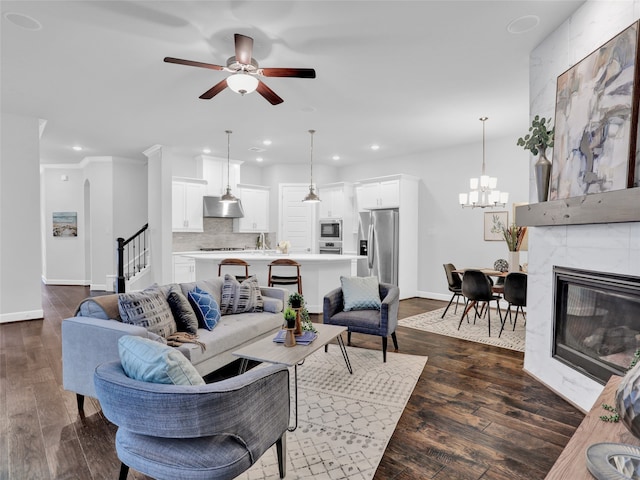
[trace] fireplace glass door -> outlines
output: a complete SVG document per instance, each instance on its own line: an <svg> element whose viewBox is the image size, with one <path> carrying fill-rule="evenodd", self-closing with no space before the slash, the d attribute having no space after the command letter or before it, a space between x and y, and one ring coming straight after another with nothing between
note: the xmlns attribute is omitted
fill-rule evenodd
<svg viewBox="0 0 640 480"><path fill-rule="evenodd" d="M625 276L606 273L554 267L555 287L555 309L553 357L603 384L607 382L611 374L624 375L640 346L640 277Z"/></svg>

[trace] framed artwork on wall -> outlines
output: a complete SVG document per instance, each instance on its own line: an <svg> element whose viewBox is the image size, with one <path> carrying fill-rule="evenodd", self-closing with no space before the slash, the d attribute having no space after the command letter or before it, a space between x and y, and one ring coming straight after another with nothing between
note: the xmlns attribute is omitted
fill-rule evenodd
<svg viewBox="0 0 640 480"><path fill-rule="evenodd" d="M504 241L503 228L508 228L508 211L500 211L496 212L484 212L484 241Z"/></svg>
<svg viewBox="0 0 640 480"><path fill-rule="evenodd" d="M77 237L77 212L52 212L52 232L54 237Z"/></svg>
<svg viewBox="0 0 640 480"><path fill-rule="evenodd" d="M639 23L636 22L558 77L557 84L555 120L555 134L549 199L554 200L633 187L636 157L636 145L638 133L638 82L636 75L638 61Z"/></svg>

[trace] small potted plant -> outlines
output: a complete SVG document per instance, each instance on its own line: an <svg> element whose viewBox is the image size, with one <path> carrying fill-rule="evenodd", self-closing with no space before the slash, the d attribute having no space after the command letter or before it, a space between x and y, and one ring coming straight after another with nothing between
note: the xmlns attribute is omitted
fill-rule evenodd
<svg viewBox="0 0 640 480"><path fill-rule="evenodd" d="M554 141L555 127L552 127L545 117L540 118L537 114L533 120L528 134L518 139L517 145L522 146L525 150L529 150L534 155L540 155L535 164L536 183L538 194L538 201L542 202L547 200L549 191L549 184L551 169L551 163L546 156L546 149L554 147Z"/></svg>
<svg viewBox="0 0 640 480"><path fill-rule="evenodd" d="M288 301L288 305L292 308L294 309L301 308L304 303L304 297L300 294L298 292L294 292L289 295Z"/></svg>
<svg viewBox="0 0 640 480"><path fill-rule="evenodd" d="M297 312L294 309L290 308L286 308L284 311L284 318L288 329L294 329L296 325Z"/></svg>

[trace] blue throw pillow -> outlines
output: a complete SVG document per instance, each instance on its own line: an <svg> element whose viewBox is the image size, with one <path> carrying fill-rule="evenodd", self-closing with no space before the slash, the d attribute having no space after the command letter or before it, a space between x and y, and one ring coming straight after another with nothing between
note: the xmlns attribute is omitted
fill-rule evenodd
<svg viewBox="0 0 640 480"><path fill-rule="evenodd" d="M381 306L381 302L379 292L379 283L377 277L347 277L341 276L341 280L344 302L344 311L372 309L380 310Z"/></svg>
<svg viewBox="0 0 640 480"><path fill-rule="evenodd" d="M211 294L195 286L194 290L188 292L188 297L192 304L201 326L212 331L219 321L221 316L219 307L216 301Z"/></svg>
<svg viewBox="0 0 640 480"><path fill-rule="evenodd" d="M153 383L184 385L205 385L204 381L190 361L178 350L156 341L138 336L126 335L119 338L118 347L121 364L127 376L133 379Z"/></svg>

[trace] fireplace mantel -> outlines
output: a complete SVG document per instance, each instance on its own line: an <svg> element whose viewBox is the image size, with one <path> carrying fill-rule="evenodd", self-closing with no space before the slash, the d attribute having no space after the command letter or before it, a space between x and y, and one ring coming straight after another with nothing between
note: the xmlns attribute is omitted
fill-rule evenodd
<svg viewBox="0 0 640 480"><path fill-rule="evenodd" d="M633 188L558 200L520 206L516 208L517 226L544 226L615 223L628 222L640 222L640 187Z"/></svg>

